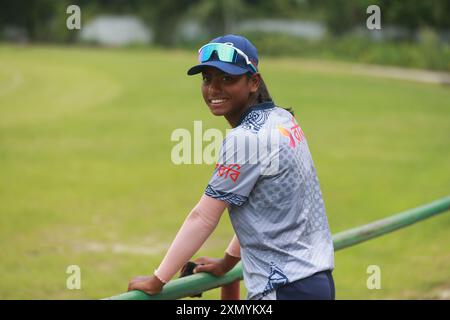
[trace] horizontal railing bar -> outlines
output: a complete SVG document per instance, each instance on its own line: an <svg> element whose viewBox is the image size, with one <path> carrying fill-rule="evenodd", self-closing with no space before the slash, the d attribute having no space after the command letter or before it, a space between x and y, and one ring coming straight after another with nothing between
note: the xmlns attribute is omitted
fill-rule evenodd
<svg viewBox="0 0 450 320"><path fill-rule="evenodd" d="M337 251L394 231L446 211L450 209L450 196L448 196L423 206L408 210L378 221L365 225L341 232L333 236L334 249ZM176 279L168 283L159 294L149 296L143 292L136 290L131 291L107 298L104 300L169 300L178 299L195 295L208 290L213 289L243 278L242 265L240 261L234 268L225 275L221 277L216 277L206 273L201 273L182 278Z"/></svg>

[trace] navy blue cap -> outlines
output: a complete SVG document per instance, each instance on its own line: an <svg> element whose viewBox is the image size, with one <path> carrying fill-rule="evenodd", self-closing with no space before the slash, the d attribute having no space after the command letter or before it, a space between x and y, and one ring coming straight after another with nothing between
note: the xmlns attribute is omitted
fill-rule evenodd
<svg viewBox="0 0 450 320"><path fill-rule="evenodd" d="M221 70L226 73L234 75L239 75L244 74L248 72L254 73L254 70L246 62L245 58L240 55L238 55L235 63L219 61L216 54L212 54L210 59L189 69L187 73L189 75L194 75L200 73L204 67L208 66L217 68ZM252 63L255 68L257 68L258 62L258 55L256 47L252 44L249 40L242 36L229 34L213 39L208 43L229 43L240 50L247 55L249 59Z"/></svg>

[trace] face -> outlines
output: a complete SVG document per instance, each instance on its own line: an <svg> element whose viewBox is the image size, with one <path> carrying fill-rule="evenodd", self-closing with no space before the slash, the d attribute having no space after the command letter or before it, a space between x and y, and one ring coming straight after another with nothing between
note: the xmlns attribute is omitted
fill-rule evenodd
<svg viewBox="0 0 450 320"><path fill-rule="evenodd" d="M202 83L202 90L203 98L213 114L219 116L225 116L230 117L237 116L243 113L248 106L251 94L257 91L259 83L259 74L253 76L249 80L246 75L239 75L237 76L228 74L216 68L210 67L206 67L202 73L203 82Z"/></svg>

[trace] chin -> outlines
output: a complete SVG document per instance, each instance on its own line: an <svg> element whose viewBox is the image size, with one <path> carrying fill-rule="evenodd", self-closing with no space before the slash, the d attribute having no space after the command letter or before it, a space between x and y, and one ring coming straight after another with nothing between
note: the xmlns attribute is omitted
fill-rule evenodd
<svg viewBox="0 0 450 320"><path fill-rule="evenodd" d="M216 116L222 116L226 114L227 114L227 110L222 108L219 108L209 107L211 113Z"/></svg>
<svg viewBox="0 0 450 320"><path fill-rule="evenodd" d="M226 114L227 113L222 110L211 110L213 109L210 110L213 115L218 116L222 116Z"/></svg>

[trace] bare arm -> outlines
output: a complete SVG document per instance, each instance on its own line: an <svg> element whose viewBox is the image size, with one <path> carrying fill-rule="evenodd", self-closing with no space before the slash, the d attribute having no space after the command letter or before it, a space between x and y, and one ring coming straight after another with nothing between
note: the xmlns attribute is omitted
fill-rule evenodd
<svg viewBox="0 0 450 320"><path fill-rule="evenodd" d="M176 236L165 257L155 273L162 281L168 282L181 268L199 249L207 239L216 227L222 214L226 207L226 203L222 201L203 195L199 202L190 213Z"/></svg>
<svg viewBox="0 0 450 320"><path fill-rule="evenodd" d="M216 227L224 210L228 206L225 202L203 195L198 204L192 210L186 219L178 232L167 253L157 270L155 271L154 276L132 280L129 286L129 290L138 289L146 292L150 294L154 294L160 291L165 283L169 282L172 277L182 268L199 249L207 239Z"/></svg>

